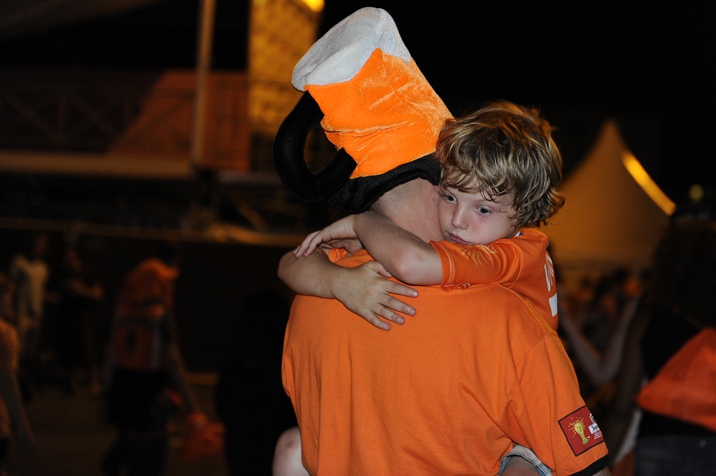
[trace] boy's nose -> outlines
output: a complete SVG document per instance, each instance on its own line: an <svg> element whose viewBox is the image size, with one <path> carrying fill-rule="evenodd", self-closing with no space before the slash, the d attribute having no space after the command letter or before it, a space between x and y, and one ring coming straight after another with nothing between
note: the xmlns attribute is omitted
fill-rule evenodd
<svg viewBox="0 0 716 476"><path fill-rule="evenodd" d="M464 229L465 223L464 216L464 212L458 207L453 214L452 220L451 222L454 227L460 229Z"/></svg>

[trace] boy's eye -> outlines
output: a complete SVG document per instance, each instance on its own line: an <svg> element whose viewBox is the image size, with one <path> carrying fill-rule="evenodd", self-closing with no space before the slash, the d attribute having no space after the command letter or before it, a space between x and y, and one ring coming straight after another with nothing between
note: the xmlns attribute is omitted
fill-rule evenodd
<svg viewBox="0 0 716 476"><path fill-rule="evenodd" d="M455 201L455 197L450 194L446 192L443 192L442 194L442 198L447 202L451 202Z"/></svg>
<svg viewBox="0 0 716 476"><path fill-rule="evenodd" d="M480 215L488 215L492 213L492 210L486 207L479 207L478 206L477 211Z"/></svg>

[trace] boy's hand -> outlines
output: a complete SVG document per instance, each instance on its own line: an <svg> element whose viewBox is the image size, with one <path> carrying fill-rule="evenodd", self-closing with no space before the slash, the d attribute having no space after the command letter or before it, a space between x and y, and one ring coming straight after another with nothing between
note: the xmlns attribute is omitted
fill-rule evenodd
<svg viewBox="0 0 716 476"><path fill-rule="evenodd" d="M417 291L402 284L387 279L390 275L381 264L375 261L371 261L355 268L341 268L336 277L332 282L332 293L344 306L354 313L362 317L375 326L383 330L389 330L391 325L380 318L399 324L404 324L404 318L396 313L396 311L413 316L416 312L414 308L390 295L395 294L410 297L417 297Z"/></svg>
<svg viewBox="0 0 716 476"><path fill-rule="evenodd" d="M353 227L353 215L350 215L337 221L321 230L309 234L304 240L300 246L293 251L294 256L309 256L318 246L325 245L334 248L345 248L350 254L362 249L362 245L358 239Z"/></svg>

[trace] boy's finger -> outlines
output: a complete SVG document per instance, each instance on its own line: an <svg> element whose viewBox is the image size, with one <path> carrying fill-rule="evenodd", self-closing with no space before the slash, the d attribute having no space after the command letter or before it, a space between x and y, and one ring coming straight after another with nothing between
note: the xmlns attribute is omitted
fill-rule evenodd
<svg viewBox="0 0 716 476"><path fill-rule="evenodd" d="M398 283L391 282L392 285L388 291L392 294L396 294L408 297L417 297L418 293L415 289L409 287Z"/></svg>
<svg viewBox="0 0 716 476"><path fill-rule="evenodd" d="M387 307L396 311L401 312L408 315L415 315L416 311L413 307L393 297L389 297L387 301ZM396 314L394 315L398 317L402 320L404 319Z"/></svg>
<svg viewBox="0 0 716 476"><path fill-rule="evenodd" d="M405 319L401 316L395 313L391 310L386 307L380 312L380 316L388 320L397 324L402 325L405 321Z"/></svg>
<svg viewBox="0 0 716 476"><path fill-rule="evenodd" d="M362 315L366 320L376 327L382 330L386 330L386 331L390 329L390 325L384 321L380 319L377 315L369 311L366 315Z"/></svg>

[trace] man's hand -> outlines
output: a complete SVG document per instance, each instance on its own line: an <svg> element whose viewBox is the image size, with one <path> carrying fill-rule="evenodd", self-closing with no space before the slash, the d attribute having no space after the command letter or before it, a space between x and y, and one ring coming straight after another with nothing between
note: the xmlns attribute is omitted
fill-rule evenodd
<svg viewBox="0 0 716 476"><path fill-rule="evenodd" d="M339 268L336 278L332 281L331 288L332 294L349 310L362 317L375 326L384 330L390 330L390 324L380 318L398 324L404 324L404 318L395 312L400 312L412 316L416 312L414 308L394 297L390 294L412 297L417 297L417 291L397 282L389 280L390 275L381 264L375 261L370 261L356 268Z"/></svg>

